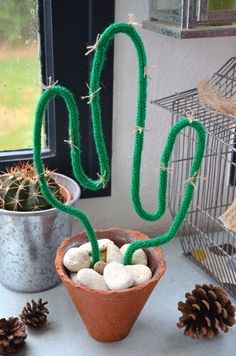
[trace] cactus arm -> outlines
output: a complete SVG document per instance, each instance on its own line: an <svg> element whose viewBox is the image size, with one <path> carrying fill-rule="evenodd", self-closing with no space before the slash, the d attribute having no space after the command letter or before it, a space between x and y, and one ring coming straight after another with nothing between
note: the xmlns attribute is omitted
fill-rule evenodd
<svg viewBox="0 0 236 356"><path fill-rule="evenodd" d="M183 198L179 209L173 221L171 226L167 232L160 236L155 238L143 241L134 241L128 248L124 257L124 264L131 264L132 256L135 251L140 248L156 247L169 242L174 237L184 220L188 211L190 205L192 201L195 185L204 154L206 135L205 129L201 123L197 121L189 122L189 119L183 118L174 125L170 131L161 159L161 163L166 167L168 167L169 160L174 147L175 140L181 130L188 126L190 126L197 131L197 146L193 161L190 170L190 178L188 182L186 182L186 186ZM166 204L167 180L168 170L160 170L160 181L159 200L161 204Z"/></svg>
<svg viewBox="0 0 236 356"><path fill-rule="evenodd" d="M96 263L99 259L99 251L98 244L95 233L86 215L79 209L65 204L59 200L54 196L46 178L46 174L44 171L43 164L41 156L41 135L43 124L44 114L48 103L51 99L55 97L59 97L63 99L66 103L69 114L69 119L71 124L73 123L76 125L74 126L77 130L77 112L76 105L73 98L72 94L66 89L59 86L56 86L44 92L37 106L36 111L34 125L33 149L34 153L34 164L36 172L37 172L41 191L44 196L49 203L56 208L75 217L80 220L92 245L92 253L93 263ZM78 154L74 152L72 156L72 163L74 164L73 168L77 168L77 163L76 158L78 158ZM74 137L72 138L76 140L74 131L73 130ZM73 141L78 144L78 141Z"/></svg>
<svg viewBox="0 0 236 356"><path fill-rule="evenodd" d="M125 34L130 38L134 45L136 50L138 61L138 98L136 118L136 126L145 127L146 108L147 86L147 77L145 74L145 69L147 65L146 55L144 47L140 37L133 26L125 23L116 23L111 25L104 31L99 40L94 56L90 78L90 94L94 93L100 87L102 70L103 69L107 50L116 34ZM104 136L102 131L100 101L100 95L101 91L99 91L92 100L91 107L93 130L97 152L100 152L100 156L103 157L106 164L102 169L109 172L111 170L106 167L109 166L106 149L104 141ZM136 133L135 135L134 156L136 156L135 161L133 158L132 178L135 170L137 174L140 169L141 159L141 155L144 137L142 132L141 134ZM110 178L110 172L108 177Z"/></svg>

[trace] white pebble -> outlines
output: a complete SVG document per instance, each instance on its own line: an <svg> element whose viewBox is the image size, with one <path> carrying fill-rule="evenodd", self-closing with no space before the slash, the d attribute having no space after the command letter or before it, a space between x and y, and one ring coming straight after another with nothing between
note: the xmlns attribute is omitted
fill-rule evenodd
<svg viewBox="0 0 236 356"><path fill-rule="evenodd" d="M141 264L136 264L138 265L126 265L125 268L132 274L134 281L134 286L140 285L141 284L151 279L152 277L152 273L150 268L145 265Z"/></svg>
<svg viewBox="0 0 236 356"><path fill-rule="evenodd" d="M77 272L70 272L69 277L70 275L70 279L75 283L78 283L77 278L76 280Z"/></svg>
<svg viewBox="0 0 236 356"><path fill-rule="evenodd" d="M132 257L132 264L139 264L146 265L148 264L147 257L145 253L142 249L139 249L135 251ZM120 249L121 252L124 256L130 244L124 244Z"/></svg>
<svg viewBox="0 0 236 356"><path fill-rule="evenodd" d="M92 269L86 268L84 269L82 269L77 273L76 278L77 282L84 286L88 288L100 290L108 290L107 286L102 275L101 275Z"/></svg>
<svg viewBox="0 0 236 356"><path fill-rule="evenodd" d="M78 272L80 269L85 268L89 268L90 266L90 258L88 254L80 251L78 247L75 247L68 250L67 250L64 256L63 261L64 266L70 271L73 272Z"/></svg>
<svg viewBox="0 0 236 356"><path fill-rule="evenodd" d="M119 248L114 244L109 244L107 248L106 257L106 262L108 263L113 262L117 262L122 263L123 257L123 256Z"/></svg>
<svg viewBox="0 0 236 356"><path fill-rule="evenodd" d="M116 262L111 262L106 265L104 269L104 274L103 274L105 282L110 290L119 290L126 289L132 286L134 282L131 272L128 271L123 264Z"/></svg>
<svg viewBox="0 0 236 356"><path fill-rule="evenodd" d="M99 239L101 240L96 240L98 241L99 251L105 251L107 248L108 244L114 244L113 241L112 241L108 239ZM91 244L92 243L88 242L84 244L79 247L79 250L83 252L85 252L89 254L93 253L92 252L92 249Z"/></svg>

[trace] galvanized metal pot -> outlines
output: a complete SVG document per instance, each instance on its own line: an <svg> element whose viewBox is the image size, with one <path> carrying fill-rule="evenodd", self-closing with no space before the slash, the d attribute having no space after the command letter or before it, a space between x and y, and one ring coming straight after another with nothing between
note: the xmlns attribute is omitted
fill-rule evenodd
<svg viewBox="0 0 236 356"><path fill-rule="evenodd" d="M38 292L52 288L60 282L59 278L55 270L54 263L57 249L65 237L70 236L72 231L72 216L61 212L54 208L43 211L27 212L17 212L0 209L0 281L6 288L20 292ZM55 178L59 184L67 189L71 194L71 199L67 204L74 206L80 196L81 190L77 183L72 179L60 174L55 173Z"/></svg>

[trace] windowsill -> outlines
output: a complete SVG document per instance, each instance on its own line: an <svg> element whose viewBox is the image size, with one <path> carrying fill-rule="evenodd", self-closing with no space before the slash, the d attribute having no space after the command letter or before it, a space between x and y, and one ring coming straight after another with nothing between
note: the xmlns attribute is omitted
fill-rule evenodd
<svg viewBox="0 0 236 356"><path fill-rule="evenodd" d="M159 21L153 20L149 20L147 21L143 21L143 28L157 33L171 37L177 39L205 38L214 37L235 36L236 32L235 24L229 25L221 25L217 26L215 25L207 26L207 25L200 27L192 29L181 29L180 25L170 24Z"/></svg>
<svg viewBox="0 0 236 356"><path fill-rule="evenodd" d="M20 294L9 291L0 285L1 305L1 317L17 316L26 302L32 299L42 298L48 300L49 321L46 327L39 330L29 330L27 344L19 356L52 356L85 355L108 356L139 355L160 356L165 355L198 356L210 354L231 356L235 354L236 344L235 333L236 327L232 328L227 334L220 333L215 339L203 342L183 336L183 329L179 330L176 326L180 313L177 309L178 301L183 300L186 292L192 290L195 284L210 283L215 283L206 273L183 256L179 242L177 238L163 248L167 264L167 270L148 301L145 307L127 338L119 342L113 343L103 343L95 341L88 335L76 310L70 300L65 288L62 284L51 290L45 292L32 294ZM232 298L232 302L236 305L236 300Z"/></svg>

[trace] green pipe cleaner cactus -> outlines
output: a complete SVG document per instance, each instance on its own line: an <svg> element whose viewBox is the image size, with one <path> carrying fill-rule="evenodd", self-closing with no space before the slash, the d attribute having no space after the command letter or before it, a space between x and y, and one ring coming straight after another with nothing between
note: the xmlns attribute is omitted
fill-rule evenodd
<svg viewBox="0 0 236 356"><path fill-rule="evenodd" d="M50 204L59 209L78 218L81 222L92 245L93 264L99 260L99 251L95 233L86 215L79 209L64 205L53 196L50 189L47 185L43 172L43 165L41 157L41 130L45 111L49 101L56 97L63 98L69 114L69 130L70 154L74 176L85 189L97 190L102 188L110 181L110 167L102 128L100 100L100 81L106 53L108 47L116 34L123 33L129 36L136 49L138 60L138 91L135 139L132 164L132 174L131 197L134 209L142 219L153 221L159 220L166 210L166 204L168 169L170 157L173 150L176 138L180 131L190 125L197 132L197 141L196 150L183 197L179 210L169 230L164 234L155 238L143 241L133 241L124 255L124 264L130 264L134 251L138 249L158 246L171 240L179 229L186 215L192 200L195 185L201 164L205 148L205 141L206 135L204 127L200 122L184 118L180 119L171 129L161 158L159 178L158 201L158 208L154 213L148 212L142 207L140 196L140 175L142 154L144 139L146 112L147 88L147 64L144 46L137 32L132 24L116 23L109 26L103 33L96 44L90 80L89 93L94 139L99 162L100 171L98 179L94 180L86 175L82 166L79 127L79 115L73 95L66 88L59 86L54 86L45 91L40 98L36 111L34 129L34 160L35 168L40 178L41 191Z"/></svg>

